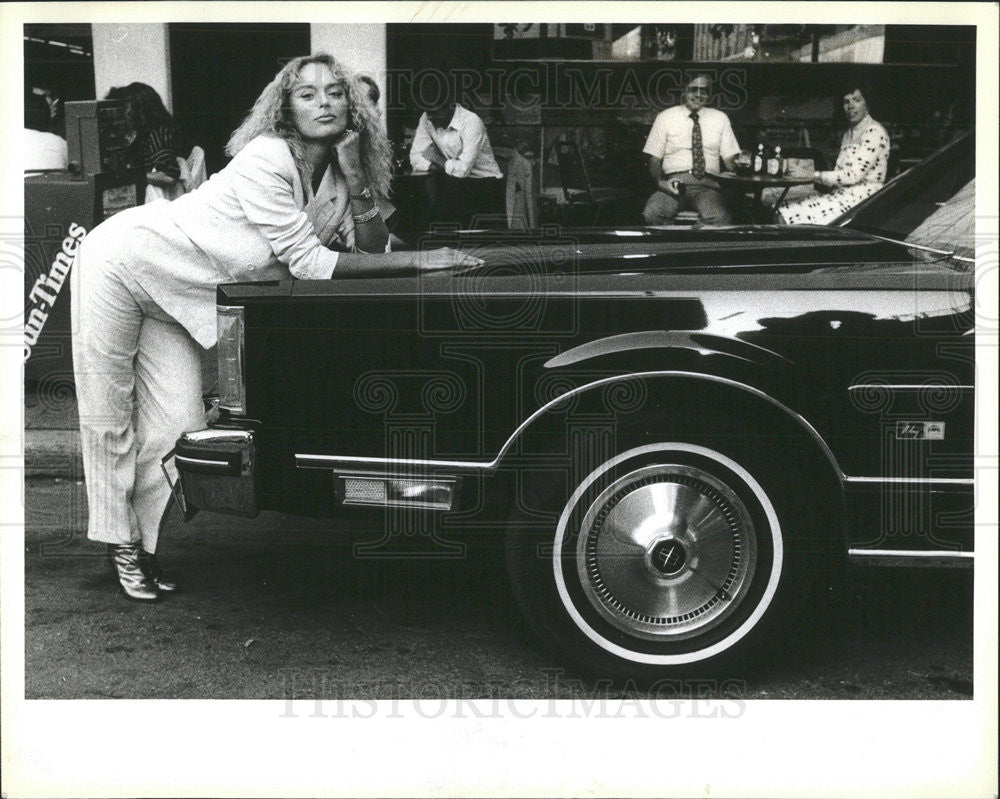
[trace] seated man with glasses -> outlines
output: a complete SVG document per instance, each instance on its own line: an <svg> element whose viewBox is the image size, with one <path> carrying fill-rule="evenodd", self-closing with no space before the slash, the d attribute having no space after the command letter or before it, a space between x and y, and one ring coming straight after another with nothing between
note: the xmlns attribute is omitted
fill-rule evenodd
<svg viewBox="0 0 1000 799"><path fill-rule="evenodd" d="M706 74L696 74L686 82L683 97L683 104L666 109L656 117L643 150L649 157L649 171L658 189L648 199L643 214L646 224L665 225L680 211L689 208L697 211L701 224L722 225L732 223L731 211L717 180L712 176L719 174L723 166L730 170L740 149L727 115L719 110L706 107L711 95L711 80Z"/></svg>

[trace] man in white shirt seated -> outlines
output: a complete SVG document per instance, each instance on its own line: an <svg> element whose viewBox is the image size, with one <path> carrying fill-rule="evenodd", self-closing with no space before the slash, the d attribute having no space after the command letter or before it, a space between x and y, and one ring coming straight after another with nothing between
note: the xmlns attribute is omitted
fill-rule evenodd
<svg viewBox="0 0 1000 799"><path fill-rule="evenodd" d="M25 94L24 141L24 172L32 172L50 170L65 170L68 165L67 141L50 131L51 118L48 104L42 96L26 90Z"/></svg>
<svg viewBox="0 0 1000 799"><path fill-rule="evenodd" d="M493 154L485 124L479 116L456 102L453 96L447 96L433 106L426 107L419 120L410 150L410 161L414 172L434 172L433 207L431 213L431 223L456 224L463 229L479 224L484 216L501 217L505 214L504 183L502 174Z"/></svg>
<svg viewBox="0 0 1000 799"><path fill-rule="evenodd" d="M645 221L651 225L666 225L681 209L690 208L698 212L700 221L705 224L729 224L732 220L731 211L717 180L712 176L719 174L724 166L730 170L740 149L727 115L719 110L706 107L711 95L711 80L706 74L696 74L688 80L684 90L683 104L666 109L656 117L643 150L649 157L649 171L658 188L648 200L643 213Z"/></svg>

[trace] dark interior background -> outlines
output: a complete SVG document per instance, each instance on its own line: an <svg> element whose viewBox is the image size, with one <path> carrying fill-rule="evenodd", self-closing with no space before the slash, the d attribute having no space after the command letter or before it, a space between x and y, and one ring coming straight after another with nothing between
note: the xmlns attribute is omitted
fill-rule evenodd
<svg viewBox="0 0 1000 799"><path fill-rule="evenodd" d="M182 149L186 154L195 143L205 149L208 174L216 172L229 162L223 151L228 138L245 116L262 89L288 60L310 51L310 29L308 24L234 24L170 23L169 28L170 52L174 116L182 131Z"/></svg>
<svg viewBox="0 0 1000 799"><path fill-rule="evenodd" d="M755 61L694 62L690 26L676 25L677 46L672 60L594 60L585 31L572 31L579 39L496 39L493 24L389 24L387 30L387 100L389 134L402 153L420 114L414 87L421 72L458 70L483 76L476 91L464 92L464 103L486 120L492 145L516 149L533 163L539 190L559 187L553 146L562 141L576 142L593 185L625 188L640 194L648 191L648 176L642 149L655 114L682 99L659 103L623 90L624 86L654 87L662 71L674 71L678 87L684 75L703 69L714 72L718 90L728 83L729 106L721 96L714 101L730 115L739 143L749 150L759 141L768 146L812 146L833 164L845 125L838 95L848 81L865 82L873 88L869 102L873 117L886 126L893 141L893 170L918 162L958 131L974 125L976 29L970 26L886 26L883 63ZM603 82L594 102L565 102L579 96L581 86L599 79ZM527 76L519 83L520 107L499 86L515 84L515 75ZM533 107L524 106L525 86L539 86ZM612 24L612 36L622 35L636 25Z"/></svg>
<svg viewBox="0 0 1000 799"><path fill-rule="evenodd" d="M493 24L388 24L387 29L387 122L400 156L405 156L406 129L415 126L419 113L406 78L424 70L457 71L483 76L481 91L465 102L486 120L494 146L513 148L532 160L541 187L554 185L552 144L570 138L577 142L595 183L647 189L641 148L658 108L654 102L557 103L550 98L567 95L567 82L558 69L572 68L589 80L600 71L608 76L605 97L618 98L623 81L631 79L646 85L663 69L684 73L700 67L741 71L747 101L724 109L729 113L741 144L750 148L760 139L769 144L799 144L807 127L813 145L835 158L842 120L837 115L783 116L785 107L835 95L847 79L861 79L873 85L872 114L889 129L898 160L911 163L931 152L956 129L975 124L975 28L970 26L885 26L884 64L743 62L700 64L693 61L693 26L669 26L678 36L671 60L600 61L592 57L592 40L603 35L603 26L568 25L565 38L496 40ZM310 31L308 23L209 24L172 22L169 27L173 111L182 131L182 150L197 144L205 149L209 174L225 166L224 145L263 87L287 59L310 51ZM49 87L64 101L95 98L91 30L89 24L24 25L25 78L29 85ZM520 69L545 78L534 108L517 107L503 91L493 89ZM635 28L635 23L612 23L613 37Z"/></svg>
<svg viewBox="0 0 1000 799"><path fill-rule="evenodd" d="M25 24L24 29L24 80L27 85L50 88L61 98L72 101L94 99L95 87L93 64L91 25L85 24ZM53 40L69 46L52 45Z"/></svg>

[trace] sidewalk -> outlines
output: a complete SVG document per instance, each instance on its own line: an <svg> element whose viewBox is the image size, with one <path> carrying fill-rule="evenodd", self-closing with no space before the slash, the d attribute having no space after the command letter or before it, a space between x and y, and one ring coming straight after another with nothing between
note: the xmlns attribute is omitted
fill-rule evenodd
<svg viewBox="0 0 1000 799"><path fill-rule="evenodd" d="M24 403L24 457L25 477L57 477L79 480L84 478L79 436L79 423L75 394L71 377L62 382L51 375L42 382L25 384ZM215 347L202 353L202 386L214 387L217 383L217 353Z"/></svg>
<svg viewBox="0 0 1000 799"><path fill-rule="evenodd" d="M77 408L73 388L69 385L54 387L50 384L41 389L33 386L25 386L24 407L24 464L26 477L61 477L71 479L84 479L80 449Z"/></svg>

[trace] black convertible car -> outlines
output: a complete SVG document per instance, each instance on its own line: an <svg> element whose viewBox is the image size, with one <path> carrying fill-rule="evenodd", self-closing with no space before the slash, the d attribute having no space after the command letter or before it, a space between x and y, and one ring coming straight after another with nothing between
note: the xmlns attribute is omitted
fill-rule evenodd
<svg viewBox="0 0 1000 799"><path fill-rule="evenodd" d="M421 246L457 245L481 255L486 265L466 272L371 280L287 281L218 287L220 415L207 429L185 434L176 446L180 495L187 508L248 515L267 509L322 517L366 506L385 506L385 537L371 548L388 554L418 538L433 555L448 556L466 531L503 537L515 596L535 630L566 656L600 674L650 677L744 659L812 613L837 589L842 568L850 559L942 565L972 564L974 415L974 138L969 133L905 173L831 225L466 232L430 236Z"/></svg>

